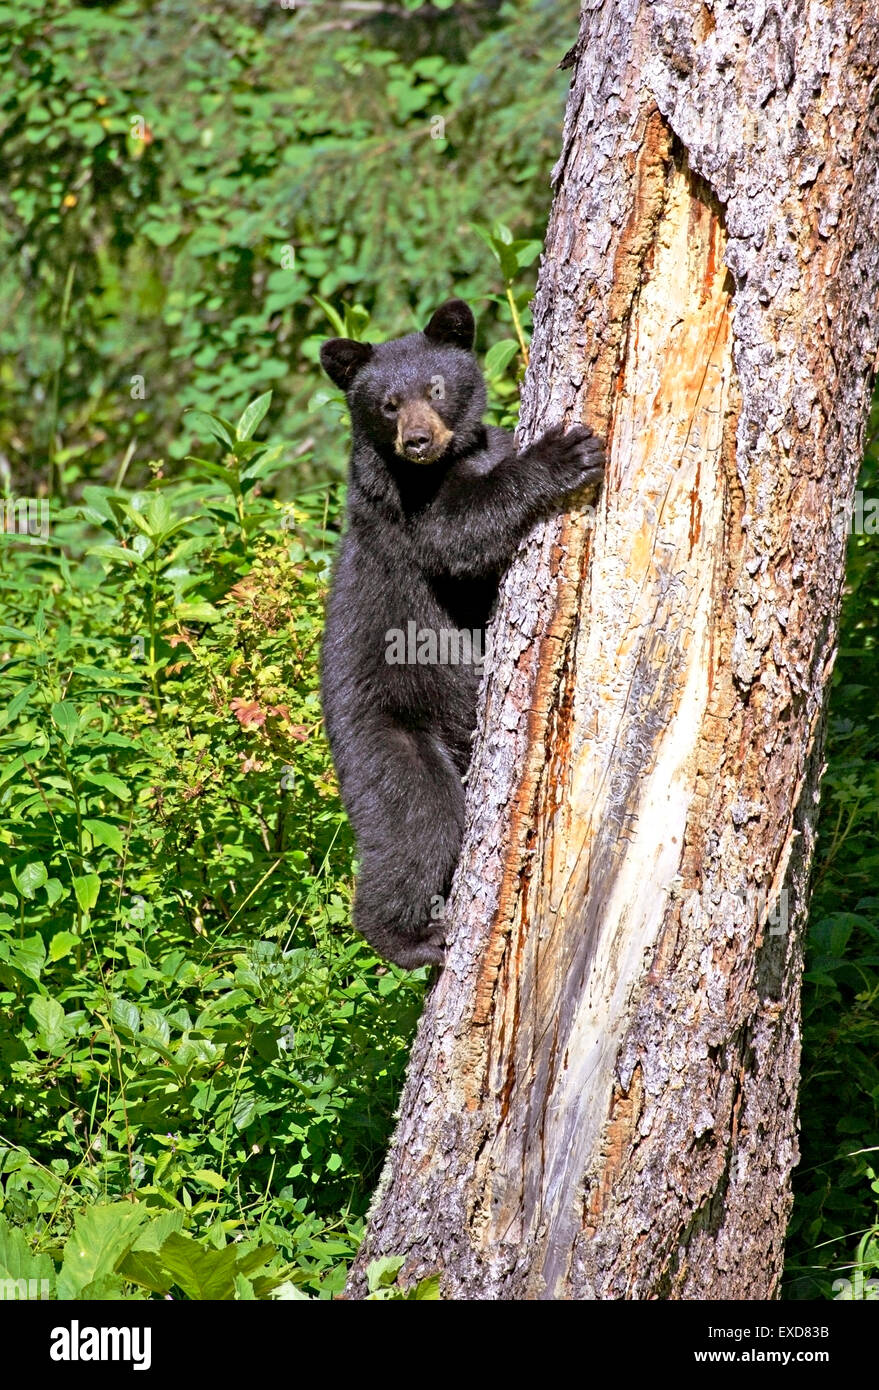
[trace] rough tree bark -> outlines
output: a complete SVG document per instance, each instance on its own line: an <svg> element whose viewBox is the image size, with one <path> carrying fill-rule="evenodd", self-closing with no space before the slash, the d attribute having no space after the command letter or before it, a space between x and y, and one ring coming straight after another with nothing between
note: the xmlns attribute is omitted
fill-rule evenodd
<svg viewBox="0 0 879 1390"><path fill-rule="evenodd" d="M801 946L822 756L822 710L835 650L847 526L877 348L879 264L879 21L871 0L611 0L584 6L536 310L521 429L525 441L556 420L588 420L610 439L608 478L593 527L585 509L539 529L522 548L503 588L469 788L468 832L450 907L456 938L419 1028L395 1138L348 1292L361 1296L366 1262L381 1254L405 1255L404 1283L438 1269L444 1296L463 1299L768 1298L777 1291L795 1160Z"/></svg>

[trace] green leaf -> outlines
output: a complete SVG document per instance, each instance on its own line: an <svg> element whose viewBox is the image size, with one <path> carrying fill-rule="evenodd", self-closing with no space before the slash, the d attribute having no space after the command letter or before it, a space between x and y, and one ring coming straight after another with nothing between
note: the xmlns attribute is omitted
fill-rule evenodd
<svg viewBox="0 0 879 1390"><path fill-rule="evenodd" d="M521 269L531 264L541 252L544 244L538 240L514 240L511 244L511 249L515 254L518 268Z"/></svg>
<svg viewBox="0 0 879 1390"><path fill-rule="evenodd" d="M145 236L156 246L162 248L170 246L181 234L183 230L182 225L178 223L165 223L154 220L145 220L140 227L141 234Z"/></svg>
<svg viewBox="0 0 879 1390"><path fill-rule="evenodd" d="M10 952L9 959L10 965L20 973L38 983L46 957L45 945L42 938L38 933L17 942Z"/></svg>
<svg viewBox="0 0 879 1390"><path fill-rule="evenodd" d="M238 496L241 490L238 475L232 470L224 466L196 456L187 455L187 461L197 465L196 471L223 482L234 496Z"/></svg>
<svg viewBox="0 0 879 1390"><path fill-rule="evenodd" d="M180 1230L185 1214L181 1211L168 1211L161 1213L139 1232L130 1252L117 1264L117 1271L126 1279L159 1294L166 1293L174 1281L173 1273L165 1268L160 1255L161 1247L170 1235Z"/></svg>
<svg viewBox="0 0 879 1390"><path fill-rule="evenodd" d="M38 889L42 887L47 883L49 875L45 865L42 861L32 861L21 866L17 865L11 869L11 877L20 895L25 898L30 899L34 898Z"/></svg>
<svg viewBox="0 0 879 1390"><path fill-rule="evenodd" d="M62 1041L65 1036L64 1026L65 1014L63 1007L53 998L45 998L36 994L30 1001L29 1010L48 1048L52 1048L56 1043Z"/></svg>
<svg viewBox="0 0 879 1390"><path fill-rule="evenodd" d="M131 1251L120 1263L119 1271L123 1278L161 1295L167 1293L174 1281L173 1274L165 1269L159 1255L151 1252L143 1252Z"/></svg>
<svg viewBox="0 0 879 1390"><path fill-rule="evenodd" d="M144 557L132 549L125 549L116 545L90 547L86 553L95 556L100 559L113 563L124 563L130 566L137 566L141 564Z"/></svg>
<svg viewBox="0 0 879 1390"><path fill-rule="evenodd" d="M76 1299L87 1286L102 1278L112 1274L133 1245L138 1231L149 1215L148 1208L125 1202L88 1207L80 1211L72 1233L65 1246L62 1264L57 1283L58 1299Z"/></svg>
<svg viewBox="0 0 879 1390"><path fill-rule="evenodd" d="M121 856L124 852L124 843L122 834L119 827L102 820L86 818L83 823L95 841L113 850Z"/></svg>
<svg viewBox="0 0 879 1390"><path fill-rule="evenodd" d="M137 1035L140 1030L140 1012L136 1005L131 1002L120 997L116 997L112 1000L110 1013L111 1021L116 1025L124 1029L131 1035Z"/></svg>
<svg viewBox="0 0 879 1390"><path fill-rule="evenodd" d="M139 1252L151 1251L158 1252L168 1237L181 1229L184 1221L184 1214L180 1211L165 1211L158 1214L138 1235L132 1249Z"/></svg>
<svg viewBox="0 0 879 1390"><path fill-rule="evenodd" d="M272 1299L280 1301L310 1301L310 1295L299 1288L296 1284L291 1281L285 1281L278 1285L270 1295Z"/></svg>
<svg viewBox="0 0 879 1390"><path fill-rule="evenodd" d="M414 1291L415 1301L440 1301L440 1278L437 1273L426 1277L419 1281Z"/></svg>
<svg viewBox="0 0 879 1390"><path fill-rule="evenodd" d="M283 445L275 445L268 449L245 468L241 470L240 478L242 483L264 478L288 465L283 457L284 449Z"/></svg>
<svg viewBox="0 0 879 1390"><path fill-rule="evenodd" d="M219 1192L225 1190L227 1186L226 1180L218 1173L210 1169L202 1168L195 1171L192 1175L193 1179L202 1183L210 1187Z"/></svg>
<svg viewBox="0 0 879 1390"><path fill-rule="evenodd" d="M311 295L315 301L323 311L330 323L335 333L339 336L346 336L345 329L345 324L342 318L330 303L316 294Z"/></svg>
<svg viewBox="0 0 879 1390"><path fill-rule="evenodd" d="M121 779L110 773L102 773L84 772L82 775L84 779L111 792L123 801L129 800L131 795L130 789Z"/></svg>
<svg viewBox="0 0 879 1390"><path fill-rule="evenodd" d="M231 1245L219 1250L205 1248L193 1239L180 1233L173 1233L164 1242L160 1251L161 1264L171 1277L171 1281L179 1286L189 1298L197 1300L231 1300L234 1296L234 1281L239 1259L239 1247Z"/></svg>
<svg viewBox="0 0 879 1390"><path fill-rule="evenodd" d="M82 1287L78 1294L78 1300L84 1301L113 1302L123 1301L127 1298L123 1282L120 1278L106 1274Z"/></svg>
<svg viewBox="0 0 879 1390"><path fill-rule="evenodd" d="M390 1287L396 1282L397 1276L405 1261L403 1256L386 1256L370 1262L366 1271L368 1289L370 1293L376 1292L380 1289Z"/></svg>
<svg viewBox="0 0 879 1390"><path fill-rule="evenodd" d="M58 901L66 894L67 890L61 880L55 877L50 877L45 886L49 907L53 906Z"/></svg>
<svg viewBox="0 0 879 1390"><path fill-rule="evenodd" d="M175 608L175 616L182 622L201 622L210 623L220 621L224 615L209 602L202 600L182 603Z"/></svg>
<svg viewBox="0 0 879 1390"><path fill-rule="evenodd" d="M94 873L88 873L73 879L73 885L76 898L82 911L89 912L96 905L101 885L100 877Z"/></svg>
<svg viewBox="0 0 879 1390"><path fill-rule="evenodd" d="M514 250L510 246L498 245L496 252L504 280L509 286L515 279L519 269L518 261Z"/></svg>
<svg viewBox="0 0 879 1390"><path fill-rule="evenodd" d="M533 257L533 242L527 241L514 242L510 229L499 222L490 230L473 223L472 228L491 250L501 269L505 282L509 285L516 277L520 268L519 251L525 258L520 264L527 264Z"/></svg>
<svg viewBox="0 0 879 1390"><path fill-rule="evenodd" d="M50 962L55 962L67 956L80 943L80 938L70 931L62 930L54 935L51 940L48 953Z"/></svg>
<svg viewBox="0 0 879 1390"><path fill-rule="evenodd" d="M86 485L82 490L83 499L89 509L97 513L104 519L113 523L115 519L113 510L109 502L105 489L99 487Z"/></svg>
<svg viewBox="0 0 879 1390"><path fill-rule="evenodd" d="M62 701L51 704L51 715L53 722L69 746L72 744L79 728L79 717L76 709L72 702Z"/></svg>
<svg viewBox="0 0 879 1390"><path fill-rule="evenodd" d="M256 1112L256 1096L252 1093L248 1092L239 1097L232 1111L232 1122L238 1130L243 1130L252 1120Z"/></svg>
<svg viewBox="0 0 879 1390"><path fill-rule="evenodd" d="M125 509L127 517L148 540L153 541L156 536L156 529L151 519L135 505L126 505ZM134 544L138 543L139 538L135 537Z"/></svg>
<svg viewBox="0 0 879 1390"><path fill-rule="evenodd" d="M15 720L28 703L31 695L37 688L35 683L29 683L16 693L3 713L2 724L7 724Z"/></svg>
<svg viewBox="0 0 879 1390"><path fill-rule="evenodd" d="M359 340L363 332L369 323L370 317L369 311L362 304L346 304L344 312L344 330L345 336Z"/></svg>
<svg viewBox="0 0 879 1390"><path fill-rule="evenodd" d="M220 443L232 448L234 443L233 437L224 424L218 417L203 411L193 410L186 412L185 417L187 424L194 432L202 434L206 433L212 436Z"/></svg>
<svg viewBox="0 0 879 1390"><path fill-rule="evenodd" d="M492 345L485 357L485 367L487 375L491 376L502 375L510 363L519 351L519 343L514 339L504 339Z"/></svg>
<svg viewBox="0 0 879 1390"><path fill-rule="evenodd" d="M241 415L236 430L238 441L245 441L251 439L255 431L265 416L270 407L273 393L269 390L252 401L245 409Z"/></svg>
<svg viewBox="0 0 879 1390"><path fill-rule="evenodd" d="M54 1283L55 1273L53 1262L48 1254L36 1254L31 1250L24 1232L20 1229L11 1227L4 1217L0 1217L0 1279L5 1285L5 1298L10 1300L17 1297L38 1298L49 1298ZM13 1292L7 1283L11 1279L17 1286Z"/></svg>

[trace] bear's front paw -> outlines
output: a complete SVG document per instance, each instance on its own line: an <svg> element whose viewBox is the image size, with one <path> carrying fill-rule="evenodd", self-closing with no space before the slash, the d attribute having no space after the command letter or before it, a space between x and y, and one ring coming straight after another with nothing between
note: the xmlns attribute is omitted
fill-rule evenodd
<svg viewBox="0 0 879 1390"><path fill-rule="evenodd" d="M562 425L549 429L532 448L533 455L547 468L558 487L560 496L586 485L594 485L600 482L603 476L605 464L604 447L588 426L576 425L566 431Z"/></svg>

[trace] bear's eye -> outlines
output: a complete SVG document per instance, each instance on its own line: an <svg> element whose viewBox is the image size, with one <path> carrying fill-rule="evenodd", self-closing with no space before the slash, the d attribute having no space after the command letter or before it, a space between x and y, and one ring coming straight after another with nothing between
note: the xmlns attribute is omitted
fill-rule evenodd
<svg viewBox="0 0 879 1390"><path fill-rule="evenodd" d="M392 417L397 414L398 408L398 402L393 398L387 398L383 403L382 407L383 413L390 417Z"/></svg>

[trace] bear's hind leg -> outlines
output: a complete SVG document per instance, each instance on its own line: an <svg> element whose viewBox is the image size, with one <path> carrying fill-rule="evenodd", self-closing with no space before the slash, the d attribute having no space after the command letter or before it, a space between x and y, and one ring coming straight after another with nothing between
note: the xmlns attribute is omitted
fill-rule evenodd
<svg viewBox="0 0 879 1390"><path fill-rule="evenodd" d="M381 955L407 969L443 961L445 900L459 854L463 829L464 789L452 756L433 732L413 730L398 727L384 730L370 760L370 775L356 809L355 826L360 864L355 893L354 924Z"/></svg>

